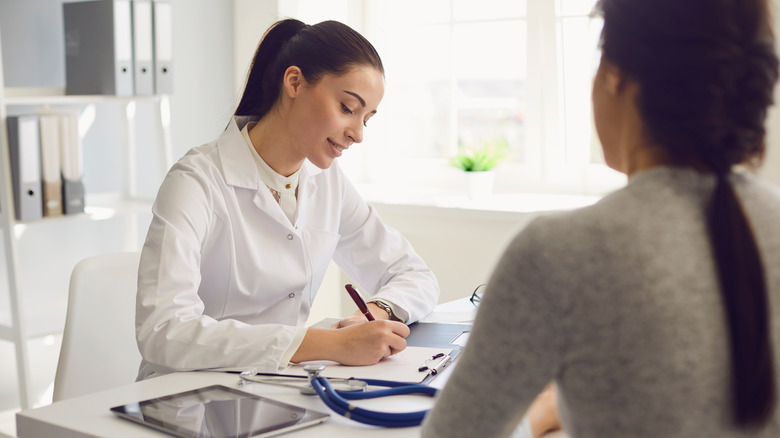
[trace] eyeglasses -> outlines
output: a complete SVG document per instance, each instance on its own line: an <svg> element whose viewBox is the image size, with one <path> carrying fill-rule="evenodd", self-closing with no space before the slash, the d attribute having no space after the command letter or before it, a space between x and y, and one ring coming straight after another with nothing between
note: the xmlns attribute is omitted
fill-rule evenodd
<svg viewBox="0 0 780 438"><path fill-rule="evenodd" d="M484 283L479 285L478 285L473 292L470 298L470 302L476 307L478 307L483 293L483 287L487 285L488 284Z"/></svg>

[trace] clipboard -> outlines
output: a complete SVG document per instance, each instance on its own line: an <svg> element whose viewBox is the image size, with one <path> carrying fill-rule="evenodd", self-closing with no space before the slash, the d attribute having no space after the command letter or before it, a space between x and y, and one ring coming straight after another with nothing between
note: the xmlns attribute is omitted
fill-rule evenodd
<svg viewBox="0 0 780 438"><path fill-rule="evenodd" d="M436 323L416 322L409 325L411 333L406 339L407 346L438 348L443 348L450 349L449 360L441 367L439 371L450 365L458 356L465 345L465 341L471 328L471 324L445 323ZM426 377L421 383L428 385L439 373L437 372Z"/></svg>
<svg viewBox="0 0 780 438"><path fill-rule="evenodd" d="M472 324L456 323L416 322L409 325L410 330L410 334L406 339L407 347L416 347L440 349L448 350L448 360L441 362L437 367L437 372L428 374L420 383L427 385L436 377L438 376L439 372L451 364L458 357L465 343ZM339 318L326 318L311 326L315 328L329 328L334 324L338 322Z"/></svg>
<svg viewBox="0 0 780 438"><path fill-rule="evenodd" d="M471 328L471 324L449 323L439 323L415 322L409 326L411 333L406 339L408 345L412 346L431 347L461 348L465 344L463 335L468 334Z"/></svg>

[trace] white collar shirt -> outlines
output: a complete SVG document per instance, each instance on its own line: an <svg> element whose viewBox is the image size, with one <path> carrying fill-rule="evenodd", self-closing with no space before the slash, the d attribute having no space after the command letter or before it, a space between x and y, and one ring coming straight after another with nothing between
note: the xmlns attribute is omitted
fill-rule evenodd
<svg viewBox="0 0 780 438"><path fill-rule="evenodd" d="M257 122L248 122L241 131L243 137L257 164L258 171L261 179L269 189L291 223L295 223L295 215L297 207L296 195L298 186L299 177L301 169L299 169L291 175L286 177L278 173L271 168L259 154L255 148L249 136L249 131Z"/></svg>

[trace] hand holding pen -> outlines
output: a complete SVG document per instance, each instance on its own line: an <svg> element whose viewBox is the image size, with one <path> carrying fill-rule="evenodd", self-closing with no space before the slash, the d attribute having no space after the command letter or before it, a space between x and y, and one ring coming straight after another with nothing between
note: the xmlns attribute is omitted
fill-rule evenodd
<svg viewBox="0 0 780 438"><path fill-rule="evenodd" d="M375 319L368 308L366 303L356 289L350 284L346 284L345 287L350 296L355 303L362 314L370 321L374 321Z"/></svg>
<svg viewBox="0 0 780 438"><path fill-rule="evenodd" d="M405 339L410 333L408 326L401 322L383 319L377 320L372 314L368 306L356 289L348 283L345 288L360 311L349 317L341 320L329 329L308 329L301 345L292 358L291 362L300 362L312 360L331 360L347 365L372 365L405 349L406 345Z"/></svg>
<svg viewBox="0 0 780 438"><path fill-rule="evenodd" d="M329 330L308 329L304 344L310 336L313 343L318 346L329 345L329 351L336 354L325 358L347 365L372 365L405 349L406 345L405 339L410 333L408 326L401 322L375 318L371 313L369 307L354 287L348 284L344 286L359 310L349 317L341 320ZM314 339L315 336L325 336L331 338L326 341L322 339ZM303 357L298 361L314 360L307 357Z"/></svg>

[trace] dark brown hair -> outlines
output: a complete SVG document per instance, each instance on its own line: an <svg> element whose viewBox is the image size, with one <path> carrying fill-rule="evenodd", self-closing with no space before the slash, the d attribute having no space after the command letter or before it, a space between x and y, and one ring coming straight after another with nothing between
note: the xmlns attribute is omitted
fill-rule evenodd
<svg viewBox="0 0 780 438"><path fill-rule="evenodd" d="M766 281L760 253L748 220L728 177L734 164L759 164L764 155L765 117L773 99L773 89L778 76L778 65L767 0L600 0L596 8L604 19L601 41L603 56L640 84L638 107L650 137L676 157L704 164L718 176L708 213L710 235L730 334L734 422L744 428L764 425L773 416L776 396Z"/></svg>
<svg viewBox="0 0 780 438"><path fill-rule="evenodd" d="M300 68L307 82L314 84L318 82L324 74L343 75L351 68L358 65L370 65L384 74L381 58L368 40L347 25L334 21L326 21L313 25L307 25L296 19L286 19L277 22L268 29L259 44L250 67L246 85L235 115L249 115L261 118L270 110L279 98L284 73L289 66L296 66Z"/></svg>

